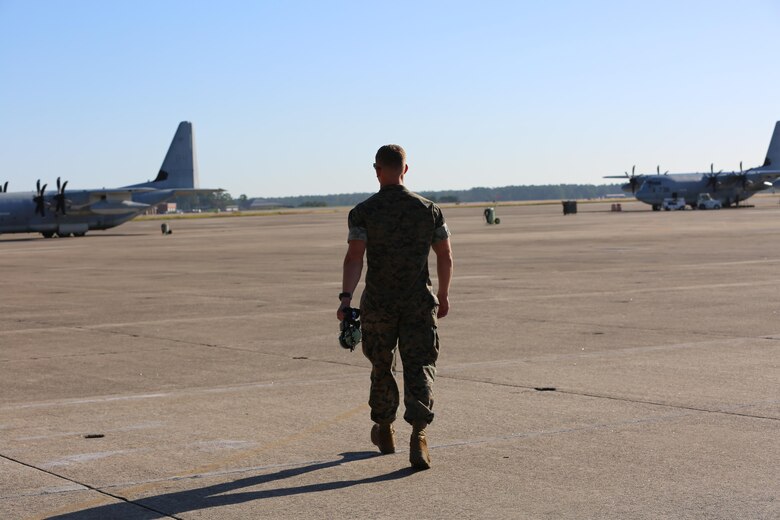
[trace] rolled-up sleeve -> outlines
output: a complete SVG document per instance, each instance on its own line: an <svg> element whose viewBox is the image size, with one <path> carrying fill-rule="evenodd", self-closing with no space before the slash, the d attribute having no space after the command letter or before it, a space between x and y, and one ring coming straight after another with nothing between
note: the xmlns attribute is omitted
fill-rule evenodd
<svg viewBox="0 0 780 520"><path fill-rule="evenodd" d="M436 243L447 239L452 235L446 223L445 223L435 229L434 231L432 243Z"/></svg>
<svg viewBox="0 0 780 520"><path fill-rule="evenodd" d="M348 241L358 240L367 241L367 232L362 214L357 207L351 210L348 217L348 224L349 230L348 237Z"/></svg>
<svg viewBox="0 0 780 520"><path fill-rule="evenodd" d="M444 217L439 207L435 205L433 206L434 214L434 227L435 225L432 241L432 243L436 243L447 239L452 235L444 219Z"/></svg>

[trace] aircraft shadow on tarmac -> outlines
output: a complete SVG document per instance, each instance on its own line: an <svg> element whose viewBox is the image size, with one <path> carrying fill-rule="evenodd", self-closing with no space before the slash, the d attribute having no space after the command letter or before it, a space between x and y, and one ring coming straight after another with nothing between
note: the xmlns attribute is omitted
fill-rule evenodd
<svg viewBox="0 0 780 520"><path fill-rule="evenodd" d="M48 244L62 243L61 240L68 241L74 240L71 238L44 239L39 236L24 236L26 237L2 238L1 242L17 243L32 242L44 242ZM102 233L98 235L92 235L78 238L80 242L89 239L96 239L109 237L142 236L152 236L158 233L138 232L124 232L118 233Z"/></svg>
<svg viewBox="0 0 780 520"><path fill-rule="evenodd" d="M360 479L334 481L293 487L277 487L270 489L234 493L238 490L275 482L323 469L339 466L345 463L368 459L381 455L376 452L348 452L340 454L341 459L281 470L275 473L254 476L204 487L163 494L140 499L95 507L51 517L50 520L81 520L115 518L130 518L140 520L163 518L174 514L237 504L271 498L275 498L341 489L363 484L368 484L396 480L417 473L412 467L405 467L386 474ZM118 495L111 494L121 500L125 500Z"/></svg>

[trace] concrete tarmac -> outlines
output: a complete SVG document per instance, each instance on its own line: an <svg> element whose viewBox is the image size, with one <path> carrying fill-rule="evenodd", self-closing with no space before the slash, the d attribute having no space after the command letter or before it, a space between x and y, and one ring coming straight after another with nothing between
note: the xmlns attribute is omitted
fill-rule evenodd
<svg viewBox="0 0 780 520"><path fill-rule="evenodd" d="M429 431L433 469L415 473L408 465L409 425L398 421L397 453L380 457L369 439L369 365L361 353L338 347L336 311L346 239L346 208L254 217L172 220L173 235L162 236L159 221L138 221L76 239L44 239L34 235L0 236L0 517L4 519L324 519L354 518L479 519L780 519L780 206L777 195L751 198L756 207L715 211L653 212L640 203L623 203L623 212L610 212L610 204L579 204L579 214L563 216L560 204L498 207L501 225L487 226L482 219L482 207L445 207L456 257L450 316L440 321L441 351L436 385L436 418Z"/></svg>

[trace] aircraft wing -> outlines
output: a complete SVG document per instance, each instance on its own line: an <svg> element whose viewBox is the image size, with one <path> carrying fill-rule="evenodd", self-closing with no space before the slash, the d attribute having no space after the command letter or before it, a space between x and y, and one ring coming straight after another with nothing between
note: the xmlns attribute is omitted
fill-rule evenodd
<svg viewBox="0 0 780 520"><path fill-rule="evenodd" d="M760 178L759 183L763 184L767 187L773 185L774 181L780 177L780 170L762 170L764 171L753 172L749 172L748 177L756 175Z"/></svg>
<svg viewBox="0 0 780 520"><path fill-rule="evenodd" d="M67 197L74 193L85 193L91 196L96 196L100 197L104 196L110 198L121 198L125 196L130 196L135 193L143 193L157 191L155 188L120 188L116 189L94 189L70 192L71 191L65 192Z"/></svg>
<svg viewBox="0 0 780 520"><path fill-rule="evenodd" d="M753 174L759 174L763 176L771 176L776 177L780 176L780 170L752 170L754 171L749 171L746 173Z"/></svg>
<svg viewBox="0 0 780 520"><path fill-rule="evenodd" d="M179 188L177 189L172 189L173 195L176 196L197 195L202 194L221 193L227 191L221 188L215 189L189 188Z"/></svg>
<svg viewBox="0 0 780 520"><path fill-rule="evenodd" d="M106 199L118 200L129 199L135 194L164 193L168 196L191 195L203 194L219 192L224 192L224 189L176 188L163 190L147 187L134 188L130 187L125 188L105 189L95 189L76 191L68 191L64 193L67 198L77 198L80 196L91 200Z"/></svg>
<svg viewBox="0 0 780 520"><path fill-rule="evenodd" d="M142 211L149 207L149 204L133 201L133 195L158 191L152 188L120 188L118 189L97 189L65 192L66 207L71 210L107 215L122 214Z"/></svg>

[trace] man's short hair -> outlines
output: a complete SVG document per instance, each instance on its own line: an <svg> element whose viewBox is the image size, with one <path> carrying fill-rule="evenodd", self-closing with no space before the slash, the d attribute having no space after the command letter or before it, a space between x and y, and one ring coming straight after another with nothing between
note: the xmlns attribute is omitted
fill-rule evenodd
<svg viewBox="0 0 780 520"><path fill-rule="evenodd" d="M381 146L375 155L375 162L381 166L390 169L402 169L406 163L406 152L400 145L392 144Z"/></svg>

